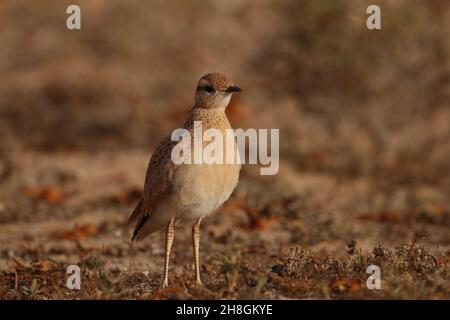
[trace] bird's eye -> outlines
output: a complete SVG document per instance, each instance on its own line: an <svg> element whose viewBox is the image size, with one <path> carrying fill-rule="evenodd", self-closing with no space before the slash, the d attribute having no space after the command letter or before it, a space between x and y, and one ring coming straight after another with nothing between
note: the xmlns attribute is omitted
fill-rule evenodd
<svg viewBox="0 0 450 320"><path fill-rule="evenodd" d="M205 86L204 89L205 91L210 93L214 91L214 88L211 86Z"/></svg>

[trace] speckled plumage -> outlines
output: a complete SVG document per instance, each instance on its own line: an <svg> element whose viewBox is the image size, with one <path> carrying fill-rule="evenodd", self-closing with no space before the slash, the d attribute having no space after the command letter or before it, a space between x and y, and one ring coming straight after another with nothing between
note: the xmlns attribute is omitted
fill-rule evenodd
<svg viewBox="0 0 450 320"><path fill-rule="evenodd" d="M197 221L193 229L194 254L196 262L196 281L201 284L198 266L198 238L200 222L202 218L213 212L228 199L238 182L240 164L183 164L175 165L171 158L171 151L177 143L172 141L169 134L158 146L151 157L146 176L143 196L129 218L129 223L137 221L132 240L139 240L159 229L167 227L166 262L163 286L168 284L167 279L168 257L173 238L173 222ZM183 127L189 131L193 140L194 121L202 121L202 131L212 128L219 129L225 135L225 129L232 129L225 113L225 108L229 101L232 93L240 91L224 75L217 73L212 73L204 76L199 80L195 100L195 104L189 113ZM234 152L237 153L237 146L234 144Z"/></svg>

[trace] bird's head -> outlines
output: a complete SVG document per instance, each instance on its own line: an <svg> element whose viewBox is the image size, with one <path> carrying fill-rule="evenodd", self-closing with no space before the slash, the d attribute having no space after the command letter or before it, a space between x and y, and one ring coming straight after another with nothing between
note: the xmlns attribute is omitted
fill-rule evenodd
<svg viewBox="0 0 450 320"><path fill-rule="evenodd" d="M238 87L233 85L232 81L224 75L220 73L210 73L203 76L198 82L195 98L195 107L209 109L225 109L229 103L233 93L241 92L241 89Z"/></svg>

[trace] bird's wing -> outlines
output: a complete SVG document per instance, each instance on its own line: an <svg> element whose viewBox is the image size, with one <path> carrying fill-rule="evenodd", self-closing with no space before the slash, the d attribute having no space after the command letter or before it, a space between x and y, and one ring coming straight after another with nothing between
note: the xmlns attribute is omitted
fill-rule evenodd
<svg viewBox="0 0 450 320"><path fill-rule="evenodd" d="M155 150L150 160L146 174L143 197L142 197L134 210L128 218L128 224L130 224L137 219L137 222L133 235L133 239L138 232L145 223L148 218L155 209L171 191L171 180L175 167L171 159L171 151L176 142L172 142L169 136L161 142Z"/></svg>
<svg viewBox="0 0 450 320"><path fill-rule="evenodd" d="M141 198L138 203L137 205L128 218L128 220L127 222L129 226L133 221L135 221L140 214L141 214L143 203L143 198Z"/></svg>

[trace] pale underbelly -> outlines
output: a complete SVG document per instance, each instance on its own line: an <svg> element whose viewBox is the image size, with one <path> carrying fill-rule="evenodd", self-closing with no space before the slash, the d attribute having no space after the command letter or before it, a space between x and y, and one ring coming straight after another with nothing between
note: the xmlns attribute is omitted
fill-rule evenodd
<svg viewBox="0 0 450 320"><path fill-rule="evenodd" d="M240 165L195 165L195 168L190 168L189 173L182 178L189 183L182 183L178 193L177 197L182 209L177 213L176 217L182 220L191 220L206 216L212 213L228 199L236 186L238 181Z"/></svg>
<svg viewBox="0 0 450 320"><path fill-rule="evenodd" d="M230 196L238 182L240 165L220 165L220 167L213 167L219 165L194 165L197 167L179 171L174 178L175 186L173 193L154 210L140 232L143 237L167 226L170 219L175 218L175 222L187 222L208 216L223 204Z"/></svg>

